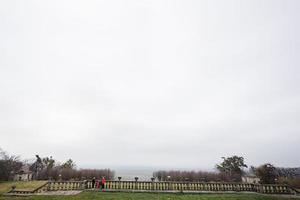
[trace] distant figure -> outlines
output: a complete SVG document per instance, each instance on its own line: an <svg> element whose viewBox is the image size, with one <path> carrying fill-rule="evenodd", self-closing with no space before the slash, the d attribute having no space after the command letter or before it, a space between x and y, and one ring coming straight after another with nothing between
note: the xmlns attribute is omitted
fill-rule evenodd
<svg viewBox="0 0 300 200"><path fill-rule="evenodd" d="M100 180L97 179L96 182L96 188L99 189L100 187Z"/></svg>
<svg viewBox="0 0 300 200"><path fill-rule="evenodd" d="M95 177L93 177L92 182L92 186L93 190L95 187L95 181L96 183Z"/></svg>
<svg viewBox="0 0 300 200"><path fill-rule="evenodd" d="M103 190L105 187L106 181L105 177L102 177L102 179L101 184Z"/></svg>

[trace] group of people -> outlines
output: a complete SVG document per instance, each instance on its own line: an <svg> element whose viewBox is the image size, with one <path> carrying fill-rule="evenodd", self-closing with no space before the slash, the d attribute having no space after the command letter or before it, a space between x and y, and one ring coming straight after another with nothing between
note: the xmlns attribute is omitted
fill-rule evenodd
<svg viewBox="0 0 300 200"><path fill-rule="evenodd" d="M95 176L92 180L92 188L103 189L105 188L106 181L105 177L101 177L103 178L100 180L98 179L96 180Z"/></svg>

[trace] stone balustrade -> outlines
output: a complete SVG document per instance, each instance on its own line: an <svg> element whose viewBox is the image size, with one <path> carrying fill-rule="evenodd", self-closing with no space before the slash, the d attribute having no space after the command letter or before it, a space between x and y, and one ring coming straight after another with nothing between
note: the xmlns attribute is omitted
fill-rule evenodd
<svg viewBox="0 0 300 200"><path fill-rule="evenodd" d="M239 183L208 182L166 182L146 181L137 181L137 178L136 181L111 181L109 180L107 181L104 189L111 191L150 191L161 192L165 191L192 192L253 192L269 194L295 194L298 192L286 185L272 184L261 184ZM39 193L45 191L54 191L75 190L96 189L92 187L92 180L86 181L50 181L38 188L32 191L13 190L9 193L24 194L28 194Z"/></svg>

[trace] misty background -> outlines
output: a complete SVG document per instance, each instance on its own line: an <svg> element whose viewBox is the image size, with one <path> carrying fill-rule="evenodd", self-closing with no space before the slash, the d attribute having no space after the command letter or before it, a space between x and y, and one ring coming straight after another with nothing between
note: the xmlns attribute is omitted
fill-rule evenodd
<svg viewBox="0 0 300 200"><path fill-rule="evenodd" d="M23 158L33 158L35 154L54 157L59 160L73 159L79 167L141 168L166 168L213 169L223 156L238 155L245 157L245 162L251 166L270 162L277 166L294 167L300 166L298 155L300 151L300 67L300 33L299 18L300 2L291 0L258 0L236 1L209 0L205 1L189 0L180 0L80 1L75 0L49 1L12 1L0 1L0 147Z"/></svg>

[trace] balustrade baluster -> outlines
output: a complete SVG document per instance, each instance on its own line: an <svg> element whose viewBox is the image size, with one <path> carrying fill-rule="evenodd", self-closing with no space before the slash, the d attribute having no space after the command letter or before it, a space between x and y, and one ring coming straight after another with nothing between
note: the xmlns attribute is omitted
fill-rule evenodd
<svg viewBox="0 0 300 200"><path fill-rule="evenodd" d="M262 189L262 193L266 193L266 188L263 184L261 188Z"/></svg>
<svg viewBox="0 0 300 200"><path fill-rule="evenodd" d="M276 191L274 190L275 188L273 184L271 187L270 185L270 193L274 193Z"/></svg>
<svg viewBox="0 0 300 200"><path fill-rule="evenodd" d="M274 186L273 190L274 188L274 193L279 193L279 191L278 186Z"/></svg>
<svg viewBox="0 0 300 200"><path fill-rule="evenodd" d="M279 194L283 193L282 186L280 184L278 187L278 192Z"/></svg>
<svg viewBox="0 0 300 200"><path fill-rule="evenodd" d="M224 187L225 192L226 191L230 191L230 188L228 183L223 183Z"/></svg>
<svg viewBox="0 0 300 200"><path fill-rule="evenodd" d="M217 189L217 191L221 191L221 184L220 183L216 183Z"/></svg>

